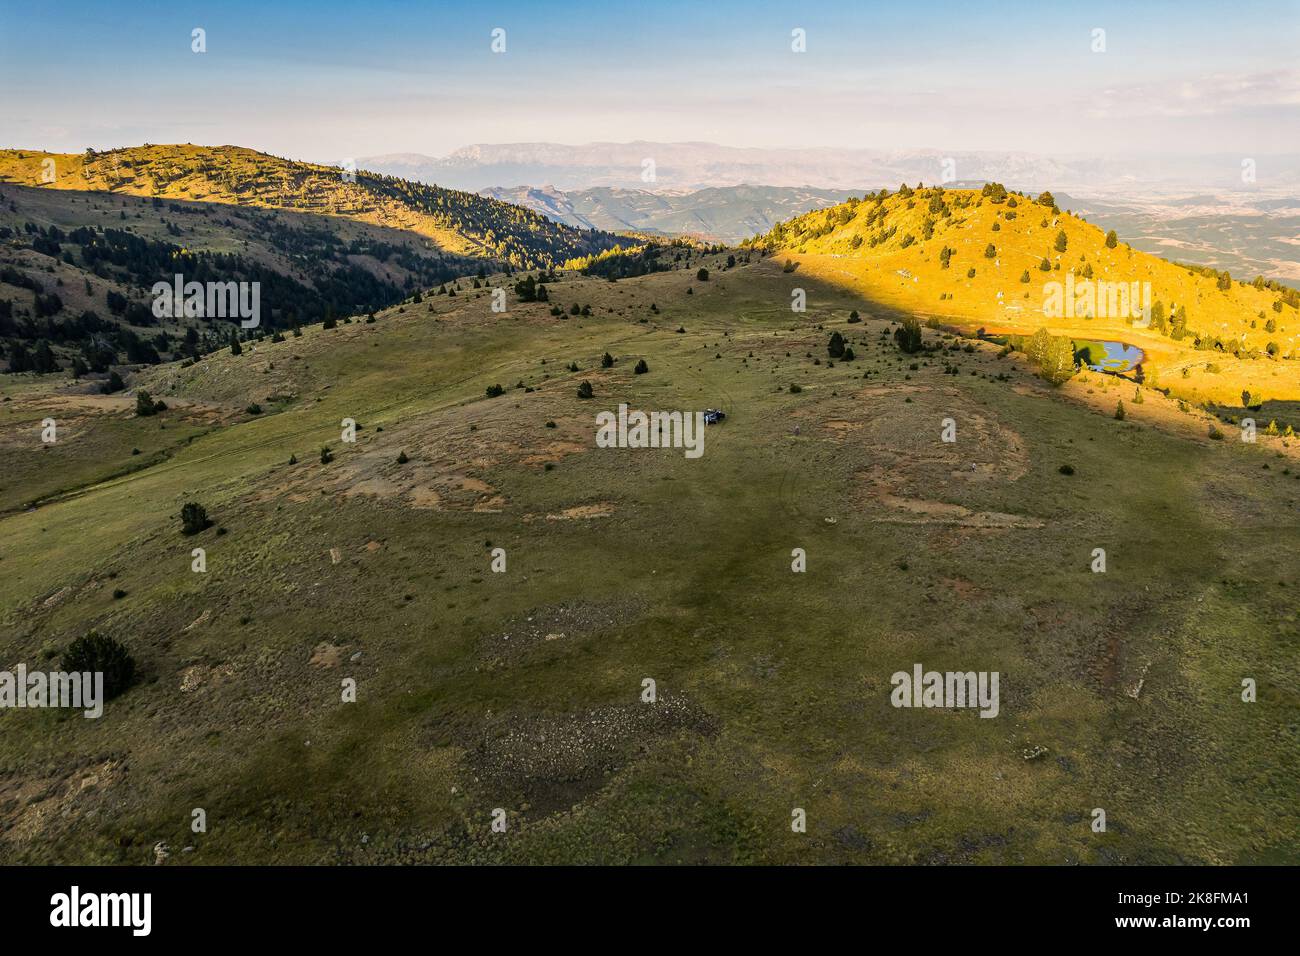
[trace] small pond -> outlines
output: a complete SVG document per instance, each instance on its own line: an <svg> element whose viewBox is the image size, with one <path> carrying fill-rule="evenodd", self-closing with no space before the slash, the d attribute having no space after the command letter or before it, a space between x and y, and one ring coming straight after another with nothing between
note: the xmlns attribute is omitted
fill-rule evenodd
<svg viewBox="0 0 1300 956"><path fill-rule="evenodd" d="M1075 341L1076 353L1084 353L1083 360L1091 370L1116 373L1131 371L1143 362L1145 357L1141 349L1123 342L1104 340Z"/></svg>

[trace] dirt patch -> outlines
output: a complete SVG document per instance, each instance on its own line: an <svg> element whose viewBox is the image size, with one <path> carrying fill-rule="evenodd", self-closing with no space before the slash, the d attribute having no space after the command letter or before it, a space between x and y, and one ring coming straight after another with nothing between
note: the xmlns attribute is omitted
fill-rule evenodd
<svg viewBox="0 0 1300 956"><path fill-rule="evenodd" d="M958 597L964 600L974 600L983 596L982 590L968 580L960 578L942 578L941 583L952 591Z"/></svg>
<svg viewBox="0 0 1300 956"><path fill-rule="evenodd" d="M844 437L849 434L860 430L863 426L863 422L840 419L830 419L822 423L822 428L829 432L833 436Z"/></svg>
<svg viewBox="0 0 1300 956"><path fill-rule="evenodd" d="M224 664L213 666L197 664L185 668L180 674L179 690L183 693L190 693L206 685L218 686L234 676L235 670L232 664Z"/></svg>
<svg viewBox="0 0 1300 956"><path fill-rule="evenodd" d="M323 491L348 498L374 498L421 510L495 511L505 509L509 503L487 480L463 472L467 458L458 458L453 462L424 460L417 444L408 432L406 441L393 442L393 447L409 449L407 463L399 464L396 460L397 453L385 442L339 451L337 459L328 469L322 470L288 466L288 470L276 469L274 473L282 478L258 494L257 501L287 500L300 502L313 499ZM487 462L492 459L479 455L474 460Z"/></svg>
<svg viewBox="0 0 1300 956"><path fill-rule="evenodd" d="M125 772L121 760L101 760L73 770L61 777L53 776L38 778L9 778L0 782L0 843L25 843L38 838L52 824L66 825L69 821L85 815L93 799L122 778Z"/></svg>
<svg viewBox="0 0 1300 956"><path fill-rule="evenodd" d="M382 497L392 497L398 495L402 490L395 482L379 477L371 477L355 483L343 490L343 494L348 497L367 495Z"/></svg>
<svg viewBox="0 0 1300 956"><path fill-rule="evenodd" d="M978 511L959 504L897 493L894 484L896 477L883 466L874 466L858 473L863 491L856 497L865 505L886 509L885 513L872 515L874 521L893 523L940 524L980 529L1042 528L1045 523L1037 518L998 512Z"/></svg>
<svg viewBox="0 0 1300 956"><path fill-rule="evenodd" d="M330 669L338 667L342 664L344 658L351 649L351 645L337 645L327 642L321 642L315 646L308 663L312 666L324 669Z"/></svg>
<svg viewBox="0 0 1300 956"><path fill-rule="evenodd" d="M888 507L902 511L914 517L883 517L876 520L906 523L944 523L976 528L1042 528L1044 523L1038 519L995 512L977 512L963 506L949 503L919 499L900 497L886 494L879 496L878 500Z"/></svg>
<svg viewBox="0 0 1300 956"><path fill-rule="evenodd" d="M52 407L56 409L81 409L96 413L133 412L137 401L133 396L118 394L109 395L95 394L44 395L18 402L19 407L24 407L30 404L40 407Z"/></svg>
<svg viewBox="0 0 1300 956"><path fill-rule="evenodd" d="M206 623L211 619L212 613L210 609L205 609L202 614L183 629L189 631Z"/></svg>
<svg viewBox="0 0 1300 956"><path fill-rule="evenodd" d="M43 609L50 609L55 607L62 602L65 597L70 593L72 587L66 586L58 591L46 598L42 603Z"/></svg>
<svg viewBox="0 0 1300 956"><path fill-rule="evenodd" d="M906 487L910 482L931 490L953 481L971 484L1016 482L1028 473L1029 457L1024 437L1000 421L991 411L977 404L959 389L947 387L913 386L869 386L854 393L854 397L823 402L821 415L812 409L802 417L815 419L812 435L861 451L864 460L878 466L890 487L909 498Z"/></svg>
<svg viewBox="0 0 1300 956"><path fill-rule="evenodd" d="M576 506L564 509L557 513L547 514L544 520L551 521L582 520L609 517L615 512L614 504L607 502L599 502L591 504ZM535 519L536 515L524 515L524 521L529 522Z"/></svg>
<svg viewBox="0 0 1300 956"><path fill-rule="evenodd" d="M892 384L889 385L866 386L855 393L855 399L863 399L886 396L891 396L902 393L909 393L913 394L932 391L932 387L926 385Z"/></svg>
<svg viewBox="0 0 1300 956"><path fill-rule="evenodd" d="M442 497L435 489L425 486L420 486L412 489L407 495L407 499L411 506L417 509L430 510L440 510L442 505Z"/></svg>
<svg viewBox="0 0 1300 956"><path fill-rule="evenodd" d="M569 455L581 453L588 450L587 446L571 441L553 441L544 446L541 450L522 456L519 460L521 464L530 465L541 465L558 462Z"/></svg>
<svg viewBox="0 0 1300 956"><path fill-rule="evenodd" d="M418 484L395 490L393 494L410 507L423 510L455 510L494 513L504 510L509 504L508 499L498 493L492 485L481 479L454 472L429 475L429 469L422 469Z"/></svg>

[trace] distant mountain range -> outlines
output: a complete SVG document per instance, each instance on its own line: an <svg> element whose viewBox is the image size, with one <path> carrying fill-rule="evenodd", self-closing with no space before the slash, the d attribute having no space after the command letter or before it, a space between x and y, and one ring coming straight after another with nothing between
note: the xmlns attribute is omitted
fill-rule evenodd
<svg viewBox="0 0 1300 956"><path fill-rule="evenodd" d="M605 186L568 191L549 186L481 189L481 195L526 207L568 226L612 232L632 231L668 235L691 235L709 241L733 244L770 229L776 223L812 210L828 207L864 191L785 186L742 186L712 187L683 193L654 192Z"/></svg>
<svg viewBox="0 0 1300 956"><path fill-rule="evenodd" d="M1300 198L1272 198L1227 192L1177 196L1143 196L1136 190L1131 197L1101 198L1054 194L1063 208L1069 208L1105 230L1113 229L1137 249L1175 261L1230 271L1234 277L1251 278L1256 275L1278 279L1292 286L1300 285Z"/></svg>
<svg viewBox="0 0 1300 956"><path fill-rule="evenodd" d="M1017 189L1127 190L1159 188L1255 191L1300 188L1300 154L1253 157L1253 183L1242 182L1242 155L1213 155L1107 156L1080 154L1051 156L1014 152L813 148L793 149L740 148L700 142L676 143L635 142L570 145L546 143L480 144L463 147L443 157L406 153L355 158L361 168L452 188L476 191L492 187L548 184L562 191L608 187L652 191L685 191L750 184L844 190L898 186L902 182L998 181Z"/></svg>
<svg viewBox="0 0 1300 956"><path fill-rule="evenodd" d="M1070 192L1067 205L1106 228L1114 228L1138 248L1176 260L1230 270L1235 276L1261 274L1295 284L1300 278L1297 246L1300 224L1300 154L1251 157L1248 177L1240 155L1105 156L917 150L779 149L737 148L705 143L634 142L569 145L542 143L471 145L439 158L412 153L359 158L359 167L423 182L473 191L525 207L565 225L603 230L695 235L713 241L736 242L768 230L775 222L828 206L850 195L901 184L945 182L951 188L999 181L1012 190Z"/></svg>

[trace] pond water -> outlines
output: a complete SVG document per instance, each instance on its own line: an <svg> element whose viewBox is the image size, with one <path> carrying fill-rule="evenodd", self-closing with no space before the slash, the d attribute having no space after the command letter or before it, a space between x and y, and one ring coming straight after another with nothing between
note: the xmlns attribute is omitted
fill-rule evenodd
<svg viewBox="0 0 1300 956"><path fill-rule="evenodd" d="M1087 351L1086 362L1089 368L1097 371L1116 372L1130 371L1143 362L1145 357L1141 349L1123 342L1104 340L1090 340L1075 342L1076 351Z"/></svg>

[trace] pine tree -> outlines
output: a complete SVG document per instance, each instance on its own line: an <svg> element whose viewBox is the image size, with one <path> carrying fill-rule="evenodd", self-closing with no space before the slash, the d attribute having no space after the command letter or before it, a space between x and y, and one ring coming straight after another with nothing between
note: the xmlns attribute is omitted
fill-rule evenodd
<svg viewBox="0 0 1300 956"><path fill-rule="evenodd" d="M59 371L60 367L56 361L49 342L41 340L32 356L31 369L39 374L46 374Z"/></svg>
<svg viewBox="0 0 1300 956"><path fill-rule="evenodd" d="M904 318L894 333L895 342L900 351L910 354L920 351L922 347L922 336L920 324L914 317L909 316Z"/></svg>
<svg viewBox="0 0 1300 956"><path fill-rule="evenodd" d="M93 631L72 641L61 657L60 665L65 673L91 673L102 675L104 700L116 697L130 687L136 677L136 663L123 644L109 637Z"/></svg>
<svg viewBox="0 0 1300 956"><path fill-rule="evenodd" d="M192 535L200 532L211 526L212 523L209 519L203 506L194 502L187 502L182 508L180 516L182 521L182 533L186 535Z"/></svg>

